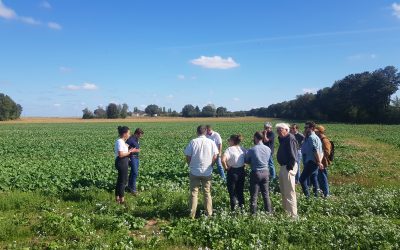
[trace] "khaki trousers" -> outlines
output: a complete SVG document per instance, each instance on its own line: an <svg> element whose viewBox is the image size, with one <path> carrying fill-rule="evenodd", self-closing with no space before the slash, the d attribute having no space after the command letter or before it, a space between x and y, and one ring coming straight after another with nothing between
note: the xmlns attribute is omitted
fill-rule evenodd
<svg viewBox="0 0 400 250"><path fill-rule="evenodd" d="M202 186L204 194L204 205L206 209L207 215L210 216L212 215L212 205L211 188L211 184L212 176L197 176L190 174L190 194L189 201L190 217L194 219L196 214L197 207L198 201L198 194L200 186Z"/></svg>
<svg viewBox="0 0 400 250"><path fill-rule="evenodd" d="M295 177L298 170L297 162L292 170L288 171L286 167L287 166L281 166L280 171L279 178L280 188L282 199L282 204L284 209L290 216L295 217L297 216L297 201L295 187Z"/></svg>

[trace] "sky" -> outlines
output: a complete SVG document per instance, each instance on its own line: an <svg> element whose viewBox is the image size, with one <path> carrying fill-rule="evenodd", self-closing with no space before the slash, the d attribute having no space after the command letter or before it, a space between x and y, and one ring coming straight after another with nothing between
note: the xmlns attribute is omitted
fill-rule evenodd
<svg viewBox="0 0 400 250"><path fill-rule="evenodd" d="M142 109L150 103L180 111L185 104L204 106L210 103L233 110L246 110L292 99L301 94L329 86L349 74L370 71L390 65L400 68L400 2L380 0L333 0L327 1L313 0L293 1L289 0L271 1L260 0L245 1L123 0L114 1L48 0L0 0L0 92L10 96L24 108L22 116L61 117L81 116L84 108L94 109L112 102Z"/></svg>

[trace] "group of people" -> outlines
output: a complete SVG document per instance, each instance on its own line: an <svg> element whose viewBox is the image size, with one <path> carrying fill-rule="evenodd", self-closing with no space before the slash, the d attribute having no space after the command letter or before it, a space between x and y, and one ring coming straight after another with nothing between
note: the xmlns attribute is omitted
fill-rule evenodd
<svg viewBox="0 0 400 250"><path fill-rule="evenodd" d="M263 199L264 210L269 213L273 213L273 209L269 195L269 182L276 178L273 156L275 135L271 123L266 123L263 131L256 131L253 137L254 146L247 150L240 145L243 139L241 135L231 135L228 140L229 146L222 154L222 141L220 135L209 126L197 126L198 137L190 141L184 151L190 171L190 197L189 201L190 217L195 218L197 207L199 190L202 186L204 194L204 204L207 215L211 216L213 211L212 206L211 186L213 167L217 162L218 171L224 181L226 172L226 182L230 200L230 206L232 210L244 207L244 189L246 177L245 165L250 165L250 212L255 215L257 211L257 201L260 191ZM299 133L299 127L295 124L277 123L276 127L279 143L277 154L277 159L280 166L279 183L283 207L290 216L297 217L297 202L295 185L300 183L306 198L310 197L309 186L313 185L314 196L318 197L320 189L326 198L329 194L328 175L327 168L331 164L332 152L331 141L325 136L325 128L321 125L317 125L313 122L306 122L304 129L304 134ZM300 171L301 162L303 162L303 170Z"/></svg>
<svg viewBox="0 0 400 250"><path fill-rule="evenodd" d="M211 187L213 166L217 165L218 172L222 179L226 183L230 199L230 209L244 208L244 189L246 178L246 163L250 168L250 212L256 215L258 195L261 191L265 211L273 214L273 208L269 195L270 182L276 178L274 159L275 134L271 123L267 122L264 126L264 130L255 132L253 139L254 146L248 150L241 146L242 136L238 134L231 135L228 140L229 147L222 153L222 140L220 135L209 125L197 127L197 138L191 140L184 151L189 168L190 196L189 203L190 217L195 218L197 209L199 188L203 188L204 196L204 204L207 215L211 216L213 211L212 204ZM318 197L321 189L324 197L329 196L328 173L327 168L331 164L333 145L325 134L325 128L321 125L317 125L313 122L305 122L304 133L300 133L297 124L276 123L276 131L278 135L279 145L277 152L277 160L280 166L279 183L283 207L290 216L297 217L297 202L295 185L300 184L306 197L310 197L309 185L313 186L314 197ZM115 193L117 203L125 203L124 197L126 188L135 196L137 193L136 182L138 175L140 146L139 141L144 133L142 129L137 128L131 137L129 127L119 126L118 131L119 137L115 144L115 166L118 172ZM302 162L303 170L299 171Z"/></svg>

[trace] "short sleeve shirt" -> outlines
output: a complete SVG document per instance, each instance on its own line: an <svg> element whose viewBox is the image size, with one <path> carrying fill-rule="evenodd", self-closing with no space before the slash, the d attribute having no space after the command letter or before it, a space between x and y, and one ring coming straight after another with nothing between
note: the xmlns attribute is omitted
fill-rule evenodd
<svg viewBox="0 0 400 250"><path fill-rule="evenodd" d="M214 131L213 131L211 135L207 135L207 138L212 140L217 146L222 144L222 140L220 134Z"/></svg>
<svg viewBox="0 0 400 250"><path fill-rule="evenodd" d="M193 140L192 139L185 149L184 154L191 157L191 160L189 164L190 172L192 175L199 176L210 176L213 170L212 161L213 157L219 153L215 143L209 139L205 136L201 136Z"/></svg>
<svg viewBox="0 0 400 250"><path fill-rule="evenodd" d="M246 150L243 148L239 146L232 146L228 148L227 148L224 153L224 157L226 157L227 163L228 166L234 168L239 168L244 166L245 162L245 158Z"/></svg>
<svg viewBox="0 0 400 250"><path fill-rule="evenodd" d="M120 151L121 152L127 153L128 151L128 146L123 139L119 138L115 143L114 151L115 155L115 157L118 157Z"/></svg>

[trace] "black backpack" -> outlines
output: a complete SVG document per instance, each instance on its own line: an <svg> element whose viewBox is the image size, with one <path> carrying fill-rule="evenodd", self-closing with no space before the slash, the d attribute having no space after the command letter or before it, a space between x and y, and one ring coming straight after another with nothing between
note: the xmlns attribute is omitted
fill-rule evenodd
<svg viewBox="0 0 400 250"><path fill-rule="evenodd" d="M335 146L333 141L329 141L331 145L331 151L329 157L328 156L329 161L333 162L334 160L335 150Z"/></svg>

